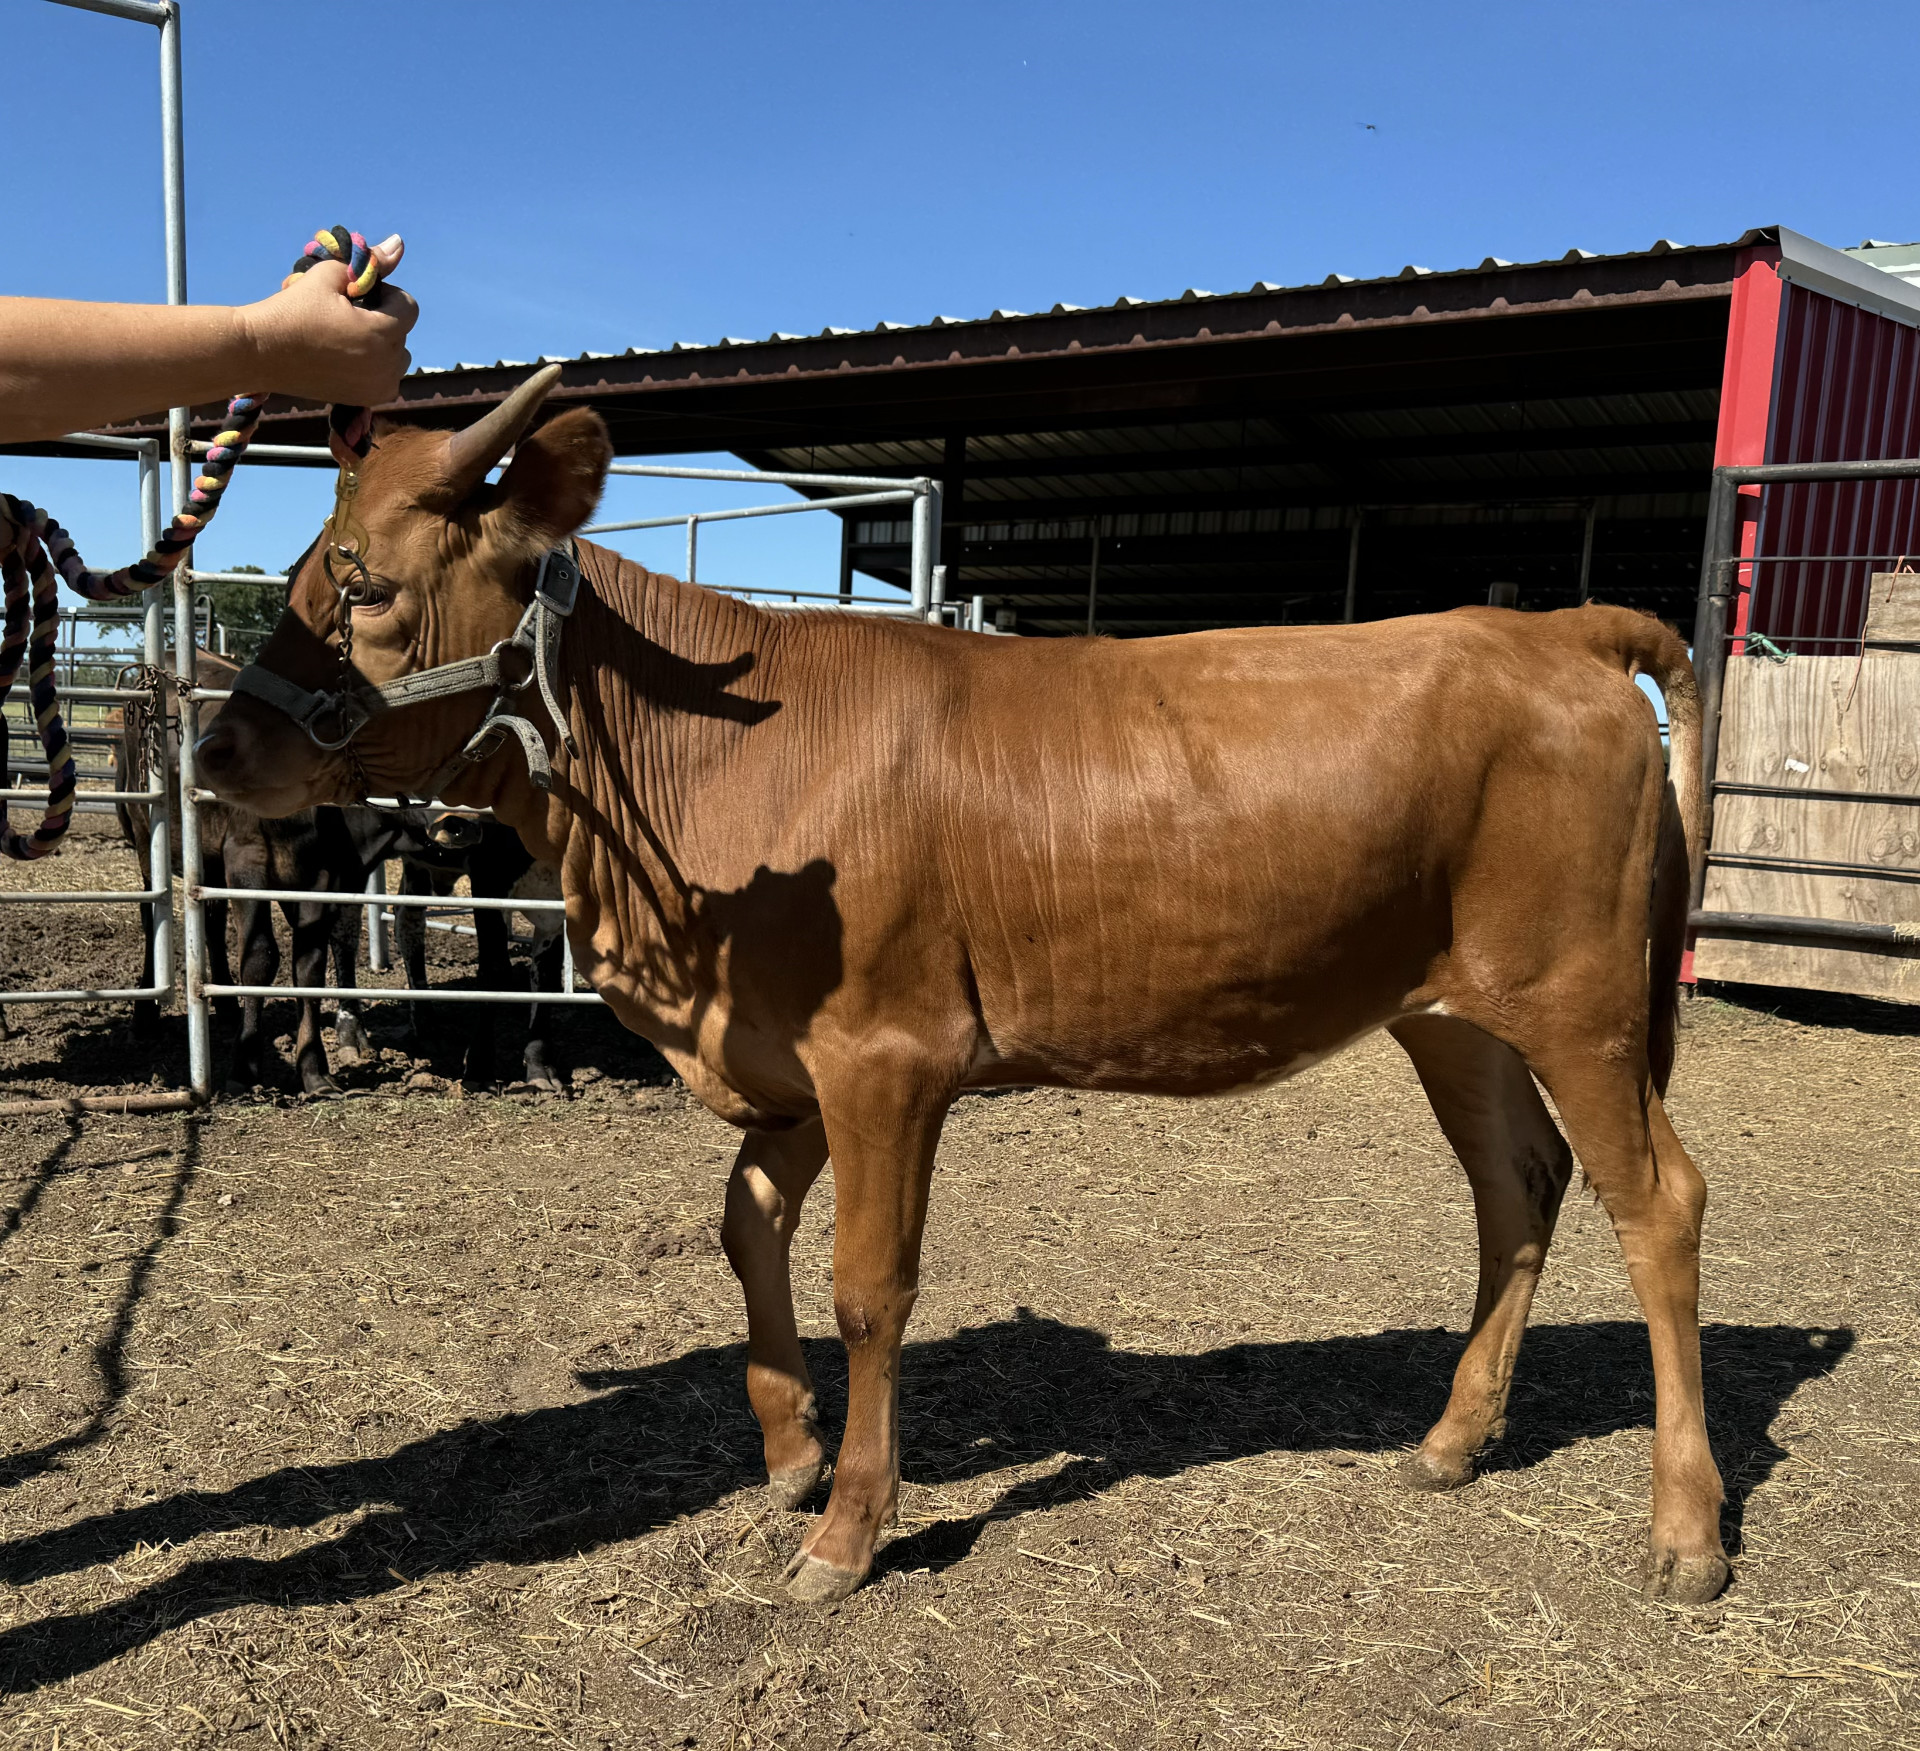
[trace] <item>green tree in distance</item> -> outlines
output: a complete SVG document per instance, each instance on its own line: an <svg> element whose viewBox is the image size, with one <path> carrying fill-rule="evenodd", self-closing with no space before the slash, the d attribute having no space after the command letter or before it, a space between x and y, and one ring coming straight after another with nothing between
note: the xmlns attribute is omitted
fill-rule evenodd
<svg viewBox="0 0 1920 1751"><path fill-rule="evenodd" d="M196 595L211 599L214 620L228 630L228 653L244 661L253 659L285 607L285 587L278 582L231 581L196 583ZM265 578L264 569L250 564L229 568L236 573Z"/></svg>

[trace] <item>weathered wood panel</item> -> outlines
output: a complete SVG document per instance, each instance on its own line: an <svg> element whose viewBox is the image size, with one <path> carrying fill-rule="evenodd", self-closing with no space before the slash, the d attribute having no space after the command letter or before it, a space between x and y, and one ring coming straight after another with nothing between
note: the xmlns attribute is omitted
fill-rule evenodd
<svg viewBox="0 0 1920 1751"><path fill-rule="evenodd" d="M1747 657L1732 658L1726 678L1719 779L1792 790L1913 796L1913 804L1817 797L1722 794L1717 798L1705 903L1706 909L1887 924L1920 924L1920 655L1870 652L1842 657L1796 657L1783 664ZM1920 944L1852 948L1809 940L1742 940L1706 935L1696 945L1695 972L1703 978L1838 991L1920 1004ZM1905 601L1903 588L1875 593L1893 606ZM1819 864L1854 865L1870 875L1820 869ZM1792 868L1756 867L1748 859Z"/></svg>
<svg viewBox="0 0 1920 1751"><path fill-rule="evenodd" d="M1920 642L1920 572L1876 573L1872 575L1864 635L1871 640Z"/></svg>

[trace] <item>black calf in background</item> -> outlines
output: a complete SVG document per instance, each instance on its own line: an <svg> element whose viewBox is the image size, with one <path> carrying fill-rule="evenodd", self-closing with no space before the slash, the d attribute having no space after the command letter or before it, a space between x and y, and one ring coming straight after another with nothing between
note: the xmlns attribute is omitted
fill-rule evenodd
<svg viewBox="0 0 1920 1751"><path fill-rule="evenodd" d="M270 821L214 802L199 810L204 881L214 887L360 892L376 865L397 856L403 859L402 892L449 894L464 873L476 897L558 898L558 882L539 868L511 829L439 810L314 809ZM361 907L294 903L280 907L291 931L294 986L355 987L362 918ZM124 709L115 746L116 790L144 789L155 758L166 770L174 875L180 872L179 714L169 679L159 721L138 701ZM208 901L205 911L210 982L272 985L281 963L270 902L234 901L241 944L241 977L233 978L228 948L228 902ZM244 1089L270 1080L271 1041L262 1031L263 998L216 998L215 1014L241 1022L228 1080ZM301 1088L308 1094L338 1093L322 1040L319 999L300 999L295 1054ZM508 914L486 910L474 915L481 988L509 991L516 983L509 952ZM462 1005L468 1027L462 1074L470 1082L491 1082L496 1072L495 1006ZM562 968L558 921L551 914L535 914L535 991L558 991ZM411 989L426 989L424 918L414 907L394 909ZM556 1092L566 1085L549 1063L540 1004L530 1005L524 1079ZM119 823L140 864L143 887L151 888L148 804L119 804ZM360 1004L342 999L335 1020L336 1045L356 1061L371 1050ZM240 664L203 649L197 654L202 685L228 687ZM158 1027L157 1003L134 1005L135 1033L150 1036ZM144 985L153 984L151 907L143 903ZM419 1038L419 1006L409 1006L409 1031ZM202 708L202 729L218 714L218 703Z"/></svg>
<svg viewBox="0 0 1920 1751"><path fill-rule="evenodd" d="M459 877L466 874L474 898L558 899L558 882L528 854L516 833L493 822L444 811L428 811L421 829L403 852L402 894L450 896ZM512 989L515 983L509 952L510 913L478 909L473 915L480 987L490 990ZM468 1024L464 1074L468 1081L493 1081L496 1069L496 1008L490 1005L464 1006ZM555 914L534 913L533 992L558 992L563 977L563 955L558 918ZM421 908L396 907L395 943L403 958L410 989L426 989L426 919ZM536 1001L529 1006L527 1042L522 1065L524 1080L549 1091L564 1091L564 1079L549 1063L541 1005ZM413 1006L412 1032L419 1039L420 1006Z"/></svg>
<svg viewBox="0 0 1920 1751"><path fill-rule="evenodd" d="M258 833L229 835L226 857L231 885L361 893L375 867L396 856L402 860L402 893L450 893L461 875L467 875L475 898L508 898L536 867L514 832L499 825L422 809L399 811L323 807L280 821L247 820ZM296 903L281 906L292 932L295 986L325 985L329 961L336 987L356 986L363 907ZM242 984L272 984L280 956L267 902L236 902L242 919ZM519 983L510 958L508 915L484 909L474 914L480 988L507 992ZM495 1005L459 1005L465 1033L461 1075L468 1083L490 1083L497 1078ZM305 1093L336 1092L321 1037L317 999L301 999L295 1061ZM235 1057L235 1077L244 1087L265 1080L260 998L242 999L242 1030ZM427 989L424 916L418 908L396 907L396 933L411 989ZM549 1064L539 1004L530 1005L524 1077L544 1089L563 1090L564 1082ZM357 1061L371 1049L361 1004L342 998L335 1020L335 1044ZM558 932L535 959L536 990L558 990L561 967ZM420 1006L408 1005L408 1032L416 1043L421 1037Z"/></svg>

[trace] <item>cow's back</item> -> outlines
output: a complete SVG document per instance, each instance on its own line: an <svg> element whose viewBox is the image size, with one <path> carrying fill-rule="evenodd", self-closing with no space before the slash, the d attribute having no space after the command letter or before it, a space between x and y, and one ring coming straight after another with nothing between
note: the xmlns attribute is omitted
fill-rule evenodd
<svg viewBox="0 0 1920 1751"><path fill-rule="evenodd" d="M1512 904L1569 852L1617 872L1640 824L1637 806L1595 812L1594 798L1641 796L1652 715L1618 667L1595 659L1592 613L1528 616L1470 611L1352 627L1254 629L1141 641L959 641L918 782L947 903L1001 1075L1041 1067L1120 1086L1233 1086L1290 1071L1376 1025L1450 953L1461 907L1498 882Z"/></svg>

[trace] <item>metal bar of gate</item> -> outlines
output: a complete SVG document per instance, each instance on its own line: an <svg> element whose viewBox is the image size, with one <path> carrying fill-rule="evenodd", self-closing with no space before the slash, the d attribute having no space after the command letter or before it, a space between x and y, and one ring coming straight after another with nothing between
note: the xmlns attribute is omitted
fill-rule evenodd
<svg viewBox="0 0 1920 1751"><path fill-rule="evenodd" d="M180 858L185 891L182 934L191 1093L203 1098L211 1096L210 1010L203 990L206 964L205 915L195 893L202 877L202 853L198 809L186 800L195 787L194 748L198 730L197 705L189 690L196 679L196 631L189 552L173 579L175 674L180 686ZM161 22L160 69L162 121L163 193L168 304L184 305L188 298L185 223L183 98L178 0L164 0L166 17ZM172 508L176 514L186 507L191 485L191 408L182 406L168 410Z"/></svg>
<svg viewBox="0 0 1920 1751"><path fill-rule="evenodd" d="M578 533L586 535L686 526L692 542L692 531L700 524L829 510L853 509L912 500L917 506L925 496L909 490L897 489L883 492L817 500L788 502L771 505L709 511L594 524L583 527Z"/></svg>
<svg viewBox="0 0 1920 1751"><path fill-rule="evenodd" d="M1756 464L1714 469L1696 608L1693 656L1701 703L1701 755L1706 841L1696 862L1690 897L1690 927L1725 934L1781 935L1789 925L1806 925L1806 934L1838 936L1827 921L1708 911L1703 906L1707 868L1726 859L1709 857L1716 795L1753 788L1719 781L1717 773L1725 679L1730 653L1730 624L1741 571L1770 563L1770 555L1741 560L1738 551L1738 488L1746 485L1920 479L1920 458L1895 458L1869 461ZM1794 641L1842 644L1863 650L1883 645L1863 638ZM1859 935L1869 927L1847 927ZM1846 556L1866 560L1886 556ZM1754 626L1750 604L1748 626Z"/></svg>

